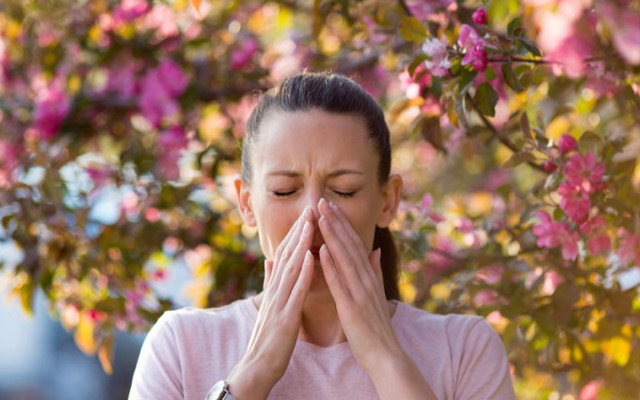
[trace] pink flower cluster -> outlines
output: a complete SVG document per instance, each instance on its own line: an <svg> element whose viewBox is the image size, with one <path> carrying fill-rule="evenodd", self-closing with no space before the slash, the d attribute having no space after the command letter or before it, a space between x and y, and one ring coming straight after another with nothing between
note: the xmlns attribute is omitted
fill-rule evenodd
<svg viewBox="0 0 640 400"><path fill-rule="evenodd" d="M625 229L621 228L618 233L620 240L618 250L618 254L621 263L626 265L633 261L636 265L640 265L640 233L633 234L629 232Z"/></svg>
<svg viewBox="0 0 640 400"><path fill-rule="evenodd" d="M452 64L448 56L446 44L442 41L436 38L427 39L423 44L422 49L425 55L430 58L423 63L432 75L440 77L445 76Z"/></svg>
<svg viewBox="0 0 640 400"><path fill-rule="evenodd" d="M188 145L188 140L184 131L181 126L175 126L162 132L159 138L157 146L160 149L159 166L161 173L168 179L179 179L180 173L178 162L182 151Z"/></svg>
<svg viewBox="0 0 640 400"><path fill-rule="evenodd" d="M554 248L561 247L563 258L567 260L575 260L578 254L578 245L579 235L571 231L566 223L558 221L553 221L548 213L540 210L537 215L541 223L533 227L533 233L538 237L537 246L548 248Z"/></svg>
<svg viewBox="0 0 640 400"><path fill-rule="evenodd" d="M259 48L258 43L254 38L250 37L243 41L239 49L232 51L230 58L230 70L235 71L239 70L247 66L250 62L254 55L258 52Z"/></svg>
<svg viewBox="0 0 640 400"><path fill-rule="evenodd" d="M565 165L563 171L565 180L558 189L558 193L562 196L560 203L561 208L575 223L580 224L584 223L588 217L590 206L590 195L605 188L607 184L603 181L604 169L604 164L597 162L594 152L588 152L584 155L578 153L574 154Z"/></svg>
<svg viewBox="0 0 640 400"><path fill-rule="evenodd" d="M50 140L55 136L61 126L63 121L66 117L70 107L70 101L59 81L55 81L50 86L40 90L36 96L35 102L34 121L32 126L35 130L40 138L44 140Z"/></svg>
<svg viewBox="0 0 640 400"><path fill-rule="evenodd" d="M432 15L440 10L445 9L455 2L453 0L407 0L406 4L412 15L416 18L422 21L429 19Z"/></svg>
<svg viewBox="0 0 640 400"><path fill-rule="evenodd" d="M169 58L162 60L159 66L148 71L142 79L140 96L138 100L138 104L145 118L153 125L157 127L161 124L163 118L175 115L180 109L177 99L184 91L188 85L188 80L181 67Z"/></svg>
<svg viewBox="0 0 640 400"><path fill-rule="evenodd" d="M479 35L474 28L467 24L463 24L460 29L458 43L464 50L465 54L462 59L462 65L466 65L471 64L473 68L480 72L482 72L486 70L488 63L488 56L485 49L486 43Z"/></svg>

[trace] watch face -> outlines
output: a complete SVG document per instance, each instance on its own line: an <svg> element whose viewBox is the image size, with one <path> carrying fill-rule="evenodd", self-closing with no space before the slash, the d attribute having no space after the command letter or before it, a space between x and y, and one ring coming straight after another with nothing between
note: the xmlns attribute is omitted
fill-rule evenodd
<svg viewBox="0 0 640 400"><path fill-rule="evenodd" d="M225 393L226 393L225 388L225 382L222 380L216 383L210 390L208 396L207 394L206 400L222 400Z"/></svg>

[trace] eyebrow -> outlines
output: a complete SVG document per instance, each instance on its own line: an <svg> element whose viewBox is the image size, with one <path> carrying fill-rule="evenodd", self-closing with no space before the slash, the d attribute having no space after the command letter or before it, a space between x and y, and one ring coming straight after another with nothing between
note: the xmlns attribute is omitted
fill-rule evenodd
<svg viewBox="0 0 640 400"><path fill-rule="evenodd" d="M288 170L280 170L276 171L268 172L267 176L273 176L280 175L295 178L301 175L299 172ZM341 175L350 174L364 175L362 172L354 170L348 169L338 169L328 174L328 177L333 178L331 177L336 177Z"/></svg>

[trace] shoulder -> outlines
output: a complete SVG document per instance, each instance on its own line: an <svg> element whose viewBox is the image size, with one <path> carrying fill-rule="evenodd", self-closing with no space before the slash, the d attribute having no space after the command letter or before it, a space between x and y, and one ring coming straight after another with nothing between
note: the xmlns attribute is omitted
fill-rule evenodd
<svg viewBox="0 0 640 400"><path fill-rule="evenodd" d="M397 302L398 306L395 312L399 312L397 323L402 327L412 329L417 329L421 331L437 331L447 335L450 338L457 337L464 338L470 335L483 334L493 331L484 318L476 315L450 314L435 314L418 308L409 304L401 302Z"/></svg>
<svg viewBox="0 0 640 400"><path fill-rule="evenodd" d="M156 324L173 331L176 335L180 335L188 333L191 336L195 334L204 333L209 334L212 330L229 329L235 327L240 327L247 324L251 324L251 309L252 305L250 299L240 299L226 305L222 306L203 309L189 306L173 310L165 311Z"/></svg>

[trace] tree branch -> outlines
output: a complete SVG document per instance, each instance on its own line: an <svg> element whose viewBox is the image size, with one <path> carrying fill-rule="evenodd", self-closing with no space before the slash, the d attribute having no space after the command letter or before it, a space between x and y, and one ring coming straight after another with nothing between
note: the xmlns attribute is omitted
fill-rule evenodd
<svg viewBox="0 0 640 400"><path fill-rule="evenodd" d="M520 149L514 144L497 129L479 110L477 106L470 95L467 92L466 99L471 103L474 110L478 114L486 128L490 130L493 134L500 142L516 154ZM529 160L528 164L535 169L542 172L546 173L543 167Z"/></svg>

